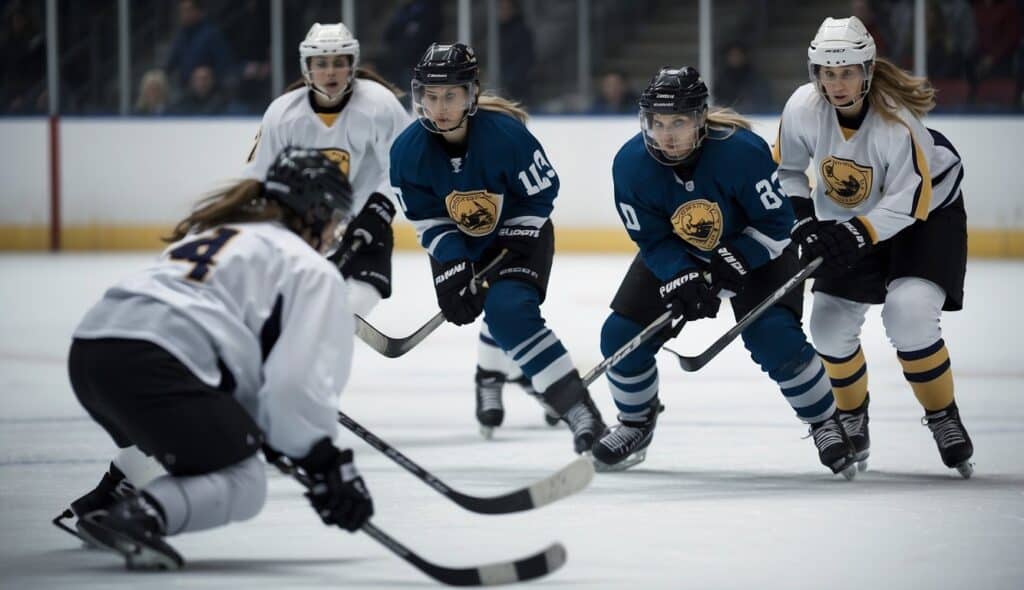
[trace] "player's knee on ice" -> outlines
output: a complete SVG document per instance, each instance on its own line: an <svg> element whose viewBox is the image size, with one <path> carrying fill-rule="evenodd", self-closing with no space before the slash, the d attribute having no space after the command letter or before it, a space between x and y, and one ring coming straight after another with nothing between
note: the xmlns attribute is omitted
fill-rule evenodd
<svg viewBox="0 0 1024 590"><path fill-rule="evenodd" d="M945 297L945 292L933 282L918 278L906 277L897 279L890 284L881 315L887 337L896 349L902 351L913 351L923 349L936 342L941 338L940 318Z"/></svg>

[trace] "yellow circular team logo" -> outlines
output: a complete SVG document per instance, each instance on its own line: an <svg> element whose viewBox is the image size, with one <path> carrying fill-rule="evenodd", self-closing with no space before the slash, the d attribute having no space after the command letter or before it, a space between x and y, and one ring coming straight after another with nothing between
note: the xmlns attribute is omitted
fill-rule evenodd
<svg viewBox="0 0 1024 590"><path fill-rule="evenodd" d="M824 181L826 195L839 205L845 208L855 208L867 199L871 191L873 172L871 167L858 165L855 161L830 156L822 161L820 171L821 176Z"/></svg>
<svg viewBox="0 0 1024 590"><path fill-rule="evenodd" d="M333 148L326 149L320 149L321 153L331 161L336 163L341 171L347 176L349 175L350 167L350 154L344 150Z"/></svg>
<svg viewBox="0 0 1024 590"><path fill-rule="evenodd" d="M446 209L450 218L455 221L459 229L468 235L475 237L487 235L495 229L500 216L502 200L501 196L481 190L468 192L454 191L445 198Z"/></svg>
<svg viewBox="0 0 1024 590"><path fill-rule="evenodd" d="M683 204L671 215L671 222L675 233L684 240L701 250L710 251L716 247L723 230L723 222L721 210L718 204L705 199L696 199Z"/></svg>

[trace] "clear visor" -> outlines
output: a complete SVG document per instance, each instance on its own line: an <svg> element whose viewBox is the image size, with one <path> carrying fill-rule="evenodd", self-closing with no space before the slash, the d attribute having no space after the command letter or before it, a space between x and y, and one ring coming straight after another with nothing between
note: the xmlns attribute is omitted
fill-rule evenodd
<svg viewBox="0 0 1024 590"><path fill-rule="evenodd" d="M657 113L645 110L641 112L641 118L644 140L649 152L662 163L672 165L685 161L700 145L704 135L707 112L703 106L692 110L678 113Z"/></svg>
<svg viewBox="0 0 1024 590"><path fill-rule="evenodd" d="M318 93L328 100L335 100L347 93L351 86L351 82L355 73L351 66L354 60L354 56L349 54L327 54L308 57L304 59L306 80Z"/></svg>
<svg viewBox="0 0 1024 590"><path fill-rule="evenodd" d="M809 78L823 97L835 106L840 107L847 107L855 105L866 96L870 88L872 69L872 62L866 62L858 65L846 66L824 66L808 61L808 70ZM855 82L860 83L854 87Z"/></svg>
<svg viewBox="0 0 1024 590"><path fill-rule="evenodd" d="M428 128L434 131L450 131L459 127L468 115L472 115L475 102L476 86L474 82L468 82L452 85L427 85L417 80L412 80L412 102L414 112Z"/></svg>
<svg viewBox="0 0 1024 590"><path fill-rule="evenodd" d="M320 251L324 256L329 258L336 254L351 220L353 216L344 214L339 210L334 209L331 213L330 217L324 226L321 234L320 243Z"/></svg>

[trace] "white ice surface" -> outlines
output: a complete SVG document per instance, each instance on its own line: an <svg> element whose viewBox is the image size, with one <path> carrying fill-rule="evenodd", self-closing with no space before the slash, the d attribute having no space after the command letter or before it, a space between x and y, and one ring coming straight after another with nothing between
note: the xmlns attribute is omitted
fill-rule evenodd
<svg viewBox="0 0 1024 590"><path fill-rule="evenodd" d="M966 482L943 466L874 308L862 338L870 369L872 468L850 483L830 475L817 461L813 445L771 381L759 373L738 341L698 374L684 374L665 356L660 357L662 398L667 406L645 464L622 474L599 474L590 488L574 497L533 512L501 516L475 515L454 505L345 431L342 442L355 446L358 462L376 501L375 523L436 564L462 567L527 555L558 539L568 547L568 565L533 587L745 589L1024 588L1024 354L1015 336L1023 333L1024 264L970 261L965 311L944 316L944 335L951 354L960 408L976 446L974 478ZM368 538L322 527L291 480L272 475L267 508L253 521L171 539L189 562L185 571L168 574L129 574L112 554L84 550L48 522L72 499L94 486L115 449L105 434L85 416L71 392L64 367L70 332L83 313L112 281L144 263L148 255L4 255L0 257L0 588L397 588L434 586L432 582ZM473 413L474 329L445 325L409 355L392 361L357 344L355 372L341 403L347 413L457 489L483 495L502 493L540 478L573 459L568 431L545 427L538 404L510 387L506 395L506 423L489 443L478 437ZM583 372L599 362L598 334L609 302L628 264L628 256L557 256L545 314ZM387 334L406 335L436 312L425 255L412 253L395 256L395 297L380 306L370 319ZM684 352L697 353L730 325L731 313L687 328L676 343ZM607 418L615 413L603 379L591 389Z"/></svg>

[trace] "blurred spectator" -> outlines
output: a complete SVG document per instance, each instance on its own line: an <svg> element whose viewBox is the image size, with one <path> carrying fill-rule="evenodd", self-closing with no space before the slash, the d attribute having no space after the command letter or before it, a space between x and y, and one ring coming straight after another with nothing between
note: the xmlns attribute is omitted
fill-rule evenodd
<svg viewBox="0 0 1024 590"><path fill-rule="evenodd" d="M890 45L890 29L886 26L887 20L884 15L880 14L877 5L870 0L850 0L850 14L859 18L863 23L875 41L877 54L892 60L898 60L898 53L902 51L902 47L897 47L895 53ZM901 45L906 42L901 39L897 41L897 45Z"/></svg>
<svg viewBox="0 0 1024 590"><path fill-rule="evenodd" d="M407 0L398 7L392 16L384 32L384 39L388 47L387 78L405 92L409 91L413 69L431 43L440 41L443 14L440 0Z"/></svg>
<svg viewBox="0 0 1024 590"><path fill-rule="evenodd" d="M638 110L638 95L630 89L625 75L619 71L611 71L604 74L600 80L599 93L590 109L592 114L636 114Z"/></svg>
<svg viewBox="0 0 1024 590"><path fill-rule="evenodd" d="M141 79L139 95L134 107L133 114L141 116L157 116L166 114L168 109L169 87L167 77L163 70L155 69L146 72Z"/></svg>
<svg viewBox="0 0 1024 590"><path fill-rule="evenodd" d="M979 79L995 76L1010 76L1013 55L1021 41L1020 16L1013 0L976 0L974 8L978 42L977 74Z"/></svg>
<svg viewBox="0 0 1024 590"><path fill-rule="evenodd" d="M214 69L207 65L199 65L192 70L187 93L174 105L171 113L178 114L211 115L226 113L228 106L228 100L218 87L218 83Z"/></svg>
<svg viewBox="0 0 1024 590"><path fill-rule="evenodd" d="M926 9L928 50L927 51L928 75L933 78L967 78L971 70L977 44L977 34L973 10L967 0L931 0Z"/></svg>
<svg viewBox="0 0 1024 590"><path fill-rule="evenodd" d="M528 105L532 98L532 72L535 62L534 39L533 33L527 25L518 2L514 0L499 0L498 11L500 48L499 47L502 96Z"/></svg>
<svg viewBox="0 0 1024 590"><path fill-rule="evenodd" d="M181 87L187 86L194 70L202 65L212 66L217 79L225 79L229 74L231 64L230 49L219 28L207 20L204 5L201 0L180 0L178 4L179 10L179 27L173 40L167 65L165 69L174 76L173 81ZM241 26L259 26L255 23L241 23Z"/></svg>
<svg viewBox="0 0 1024 590"><path fill-rule="evenodd" d="M0 89L0 112L15 112L20 113L45 112L45 101L41 110L37 108L37 99L40 91L44 90L45 70L45 39L37 13L23 2L15 1L7 4L2 10L2 29L0 29Z"/></svg>
<svg viewBox="0 0 1024 590"><path fill-rule="evenodd" d="M768 111L771 104L771 85L754 68L750 62L746 47L738 42L732 42L725 48L723 64L716 73L714 81L714 96L716 104L732 108L743 113Z"/></svg>
<svg viewBox="0 0 1024 590"><path fill-rule="evenodd" d="M237 100L241 109L249 113L262 113L269 103L271 89L269 0L247 0L242 6L236 22L242 25L230 28L229 34L234 55L239 59L239 77L236 93Z"/></svg>

